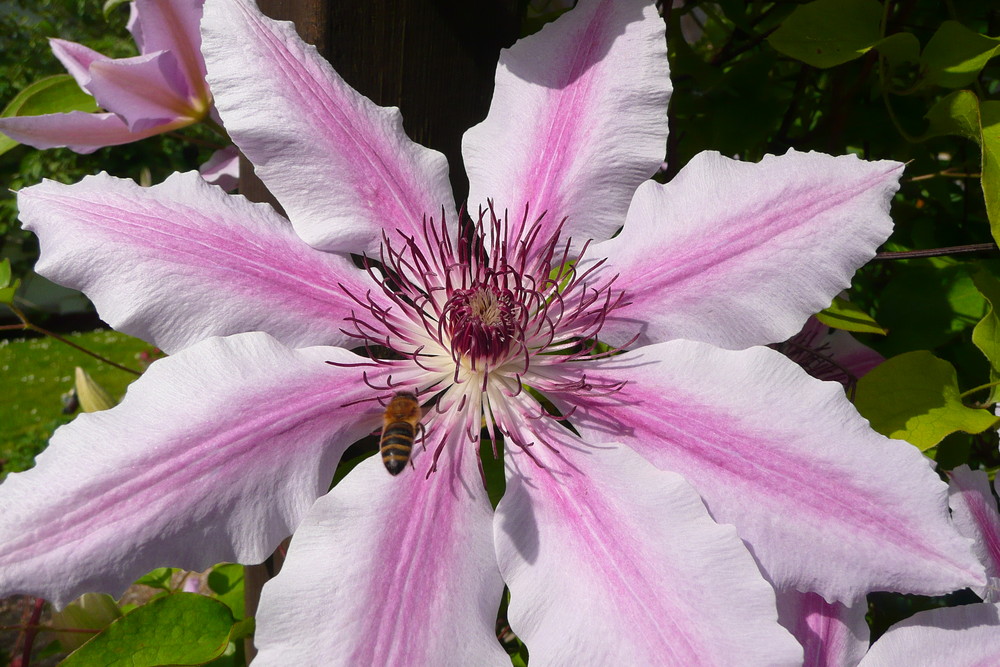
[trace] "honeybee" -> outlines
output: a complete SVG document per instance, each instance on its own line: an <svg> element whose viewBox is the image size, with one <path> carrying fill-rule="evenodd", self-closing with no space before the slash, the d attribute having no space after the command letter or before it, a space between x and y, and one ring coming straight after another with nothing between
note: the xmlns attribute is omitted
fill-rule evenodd
<svg viewBox="0 0 1000 667"><path fill-rule="evenodd" d="M380 452L383 463L390 474L397 475L403 470L410 457L415 437L424 428L420 422L422 411L416 395L410 392L397 392L387 405L383 418L383 427L380 442Z"/></svg>

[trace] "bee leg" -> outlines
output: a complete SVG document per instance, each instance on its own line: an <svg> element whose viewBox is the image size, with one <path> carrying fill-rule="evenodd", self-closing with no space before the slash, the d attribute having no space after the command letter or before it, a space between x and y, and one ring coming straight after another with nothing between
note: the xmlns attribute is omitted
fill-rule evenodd
<svg viewBox="0 0 1000 667"><path fill-rule="evenodd" d="M424 452L426 452L426 445L425 441L426 437L426 430L422 423L418 423L417 429L419 434L418 437Z"/></svg>

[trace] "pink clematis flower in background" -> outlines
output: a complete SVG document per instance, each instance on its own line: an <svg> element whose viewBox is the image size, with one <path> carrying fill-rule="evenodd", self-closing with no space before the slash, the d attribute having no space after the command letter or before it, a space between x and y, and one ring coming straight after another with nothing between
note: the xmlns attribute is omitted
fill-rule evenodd
<svg viewBox="0 0 1000 667"><path fill-rule="evenodd" d="M831 328L812 316L807 321L800 332L783 342L771 346L793 360L811 375L819 379L839 382L849 389L862 377L885 360L882 355L860 342L847 331Z"/></svg>
<svg viewBox="0 0 1000 667"><path fill-rule="evenodd" d="M0 593L31 592L62 604L87 590L117 591L155 565L201 570L218 561L259 562L294 531L284 570L263 589L256 636L259 664L510 664L493 631L503 586L510 588L509 623L541 665L585 659L594 664L798 664L802 650L778 622L772 583L842 601L874 590L939 593L983 582L982 569L948 519L944 486L915 447L873 433L836 385L815 380L777 352L757 346L787 339L838 293L892 230L887 208L903 165L794 151L747 165L710 152L697 156L666 186L648 180L663 160L669 87L663 22L645 0L588 0L501 55L491 113L464 136L474 227L459 226L444 157L407 139L397 110L378 107L352 89L287 24L263 17L251 0L207 0L202 28L208 75L225 126L289 216L208 187L194 174L179 174L150 189L101 174L70 186L49 182L19 192L22 220L42 241L38 273L86 292L106 321L171 353L151 366L113 410L85 415L58 431L32 471L11 475L0 488ZM426 437L413 453L413 469L391 477L376 456L361 462L328 494L329 482L346 447L378 427L385 402L400 390L416 393L424 404ZM507 489L494 512L479 474L483 423L492 441L502 440ZM349 252L378 258L357 270Z"/></svg>
<svg viewBox="0 0 1000 667"><path fill-rule="evenodd" d="M140 56L112 59L81 44L55 38L50 40L52 51L83 90L93 96L104 112L90 113L79 111L32 116L18 116L0 119L0 132L21 143L40 149L67 147L79 153L90 153L102 147L129 143L201 122L214 113L211 94L205 78L205 63L201 54L199 25L205 0L133 0L128 27L140 51ZM219 150L210 160L212 172L205 177L225 187L233 185L231 177L237 163L235 148Z"/></svg>
<svg viewBox="0 0 1000 667"><path fill-rule="evenodd" d="M922 611L894 625L869 648L869 630L865 620L867 606L863 598L853 605L827 602L816 594L787 591L778 594L779 619L803 645L805 656L803 667L894 667L898 665L940 665L946 660L948 665L957 667L1000 664L1000 570L1000 516L987 474L962 465L950 472L949 501L954 521L960 533L973 540L974 552L986 570L988 584L974 589L984 602Z"/></svg>
<svg viewBox="0 0 1000 667"><path fill-rule="evenodd" d="M869 630L865 622L867 607L863 599L853 606L828 603L815 594L792 593L785 595L779 594L779 612L783 622L802 643L805 652L802 667L896 667L903 665L935 667L946 664L950 667L977 667L1000 664L1000 604L988 602L925 610L894 624L869 647Z"/></svg>

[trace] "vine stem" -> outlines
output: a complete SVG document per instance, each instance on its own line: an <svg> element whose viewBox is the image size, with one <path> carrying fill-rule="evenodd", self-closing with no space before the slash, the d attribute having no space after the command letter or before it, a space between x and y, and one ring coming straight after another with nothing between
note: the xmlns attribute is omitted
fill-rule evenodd
<svg viewBox="0 0 1000 667"><path fill-rule="evenodd" d="M957 254L991 251L996 251L1000 249L996 244L992 243L983 243L921 250L890 252L882 252L875 255L875 260L896 260L927 257L943 256Z"/></svg>
<svg viewBox="0 0 1000 667"><path fill-rule="evenodd" d="M18 318L22 323L19 325L6 325L0 326L0 330L11 330L18 329L34 331L41 334L55 339L88 355L102 362L124 371L139 376L143 374L141 372L115 362L83 347L54 332L50 331L32 323L27 318L25 314L12 304L6 304Z"/></svg>
<svg viewBox="0 0 1000 667"><path fill-rule="evenodd" d="M975 393L1000 385L1000 381L995 381L993 382L987 383L973 388L961 393L959 396L960 399L963 399L968 396Z"/></svg>
<svg viewBox="0 0 1000 667"><path fill-rule="evenodd" d="M11 667L29 667L33 645L45 601L41 598L35 598L33 604L30 619L27 624L23 633L24 642L22 648L21 655L14 659Z"/></svg>

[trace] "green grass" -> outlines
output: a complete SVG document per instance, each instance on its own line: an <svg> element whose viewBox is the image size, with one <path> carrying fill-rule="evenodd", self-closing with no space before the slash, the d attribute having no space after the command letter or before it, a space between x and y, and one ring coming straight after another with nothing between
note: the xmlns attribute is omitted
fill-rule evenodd
<svg viewBox="0 0 1000 667"><path fill-rule="evenodd" d="M50 337L0 341L0 474L28 469L33 465L35 455L41 451L56 428L72 420L75 414L63 415L60 397L74 386L75 367L80 366L117 401L122 397L127 386L136 376L115 368ZM144 368L138 357L140 353L153 351L151 346L144 342L113 331L104 330L66 335L68 339L85 348L125 366L140 370Z"/></svg>

